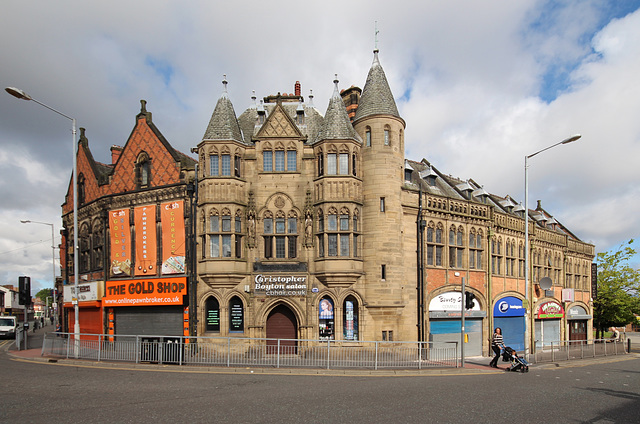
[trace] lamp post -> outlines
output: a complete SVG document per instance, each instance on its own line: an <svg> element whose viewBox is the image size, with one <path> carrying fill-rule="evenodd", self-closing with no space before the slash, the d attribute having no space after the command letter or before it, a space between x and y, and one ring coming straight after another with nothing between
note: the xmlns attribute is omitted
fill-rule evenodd
<svg viewBox="0 0 640 424"><path fill-rule="evenodd" d="M530 254L529 249L529 219L528 215L529 211L528 202L528 160L536 155L559 145L568 144L581 138L581 134L576 134L548 147L529 155L525 156L524 176L525 182L525 209L524 213L525 223L525 298L528 304L526 310L531 314L525 321L525 354L528 354L530 350L530 344L531 336L527 331L527 327L530 333L531 330L531 325L533 311L530 299L530 271L529 258Z"/></svg>
<svg viewBox="0 0 640 424"><path fill-rule="evenodd" d="M54 229L54 224L50 223L36 221L28 220L21 220L20 222L24 224L30 224L28 223L47 225L51 227L51 237L52 259L52 279L53 289L55 293L55 283L56 277L55 279L56 274L55 269L55 252ZM57 328L57 309L54 313L54 319ZM47 304L46 316L48 317L48 306ZM48 303L48 296L47 301Z"/></svg>
<svg viewBox="0 0 640 424"><path fill-rule="evenodd" d="M72 141L73 163L73 222L74 230L73 245L74 267L74 288L75 300L72 296L72 302L74 306L74 315L75 319L74 328L74 337L77 343L80 333L79 317L78 296L78 243L77 236L78 232L77 211L77 155L76 132L76 121L75 119L33 98L22 90L14 87L8 87L4 90L16 98L24 100L32 101L72 121Z"/></svg>

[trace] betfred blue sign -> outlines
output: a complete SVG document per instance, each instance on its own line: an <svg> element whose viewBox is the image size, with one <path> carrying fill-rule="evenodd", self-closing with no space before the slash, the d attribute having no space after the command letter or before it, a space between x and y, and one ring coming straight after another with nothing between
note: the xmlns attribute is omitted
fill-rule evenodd
<svg viewBox="0 0 640 424"><path fill-rule="evenodd" d="M525 316L525 308L523 307L522 300L515 297L508 296L498 300L494 306L493 315L495 317L516 317Z"/></svg>

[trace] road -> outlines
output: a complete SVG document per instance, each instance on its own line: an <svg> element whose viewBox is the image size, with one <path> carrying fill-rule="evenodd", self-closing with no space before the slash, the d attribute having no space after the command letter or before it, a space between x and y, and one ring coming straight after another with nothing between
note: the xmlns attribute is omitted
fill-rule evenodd
<svg viewBox="0 0 640 424"><path fill-rule="evenodd" d="M294 375L258 374L245 369L230 373L163 366L147 370L129 368L123 363L118 370L106 364L89 367L59 363L35 363L17 359L1 351L0 366L3 388L0 398L0 422L117 423L153 422L158 423L344 423L474 423L495 422L524 423L556 422L569 423L640 423L640 357L636 355L554 366L535 367L527 374L501 372L477 374L403 376L397 377Z"/></svg>

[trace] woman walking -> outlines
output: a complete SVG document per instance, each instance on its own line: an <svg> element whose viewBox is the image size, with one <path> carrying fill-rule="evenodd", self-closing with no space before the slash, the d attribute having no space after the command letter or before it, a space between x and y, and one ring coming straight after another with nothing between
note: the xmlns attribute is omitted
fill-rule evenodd
<svg viewBox="0 0 640 424"><path fill-rule="evenodd" d="M492 350L495 352L495 356L490 363L490 366L494 368L498 368L497 364L500 357L501 349L505 347L503 340L502 332L500 327L496 327L493 335L492 342Z"/></svg>

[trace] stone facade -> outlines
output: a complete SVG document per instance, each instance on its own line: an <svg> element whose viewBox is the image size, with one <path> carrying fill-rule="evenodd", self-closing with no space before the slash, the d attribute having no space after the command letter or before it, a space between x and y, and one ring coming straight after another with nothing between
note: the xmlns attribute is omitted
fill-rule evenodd
<svg viewBox="0 0 640 424"><path fill-rule="evenodd" d="M265 97L237 117L225 87L199 146L197 236L198 287L197 292L198 336L276 337L298 339L439 341L456 333L445 328L459 322L460 312L441 305L463 301L460 292L461 277L475 298L468 312L473 328L475 348L486 354L493 325L504 322L515 333L521 325L530 329L514 342L529 338L532 343L572 338L570 309L590 335L592 307L590 300L591 266L595 246L582 242L540 206L528 212L531 242L531 294L525 295L524 268L524 208L510 198L490 194L474 181L463 181L444 174L427 161L404 160L404 121L400 116L376 52L363 91L353 86L341 97L337 82L324 116L300 94L299 82L295 93ZM500 302L527 313L509 322L510 314L494 319L494 309ZM537 283L546 275L552 279L552 287L543 291ZM542 312L557 304L564 311L551 315Z"/></svg>

